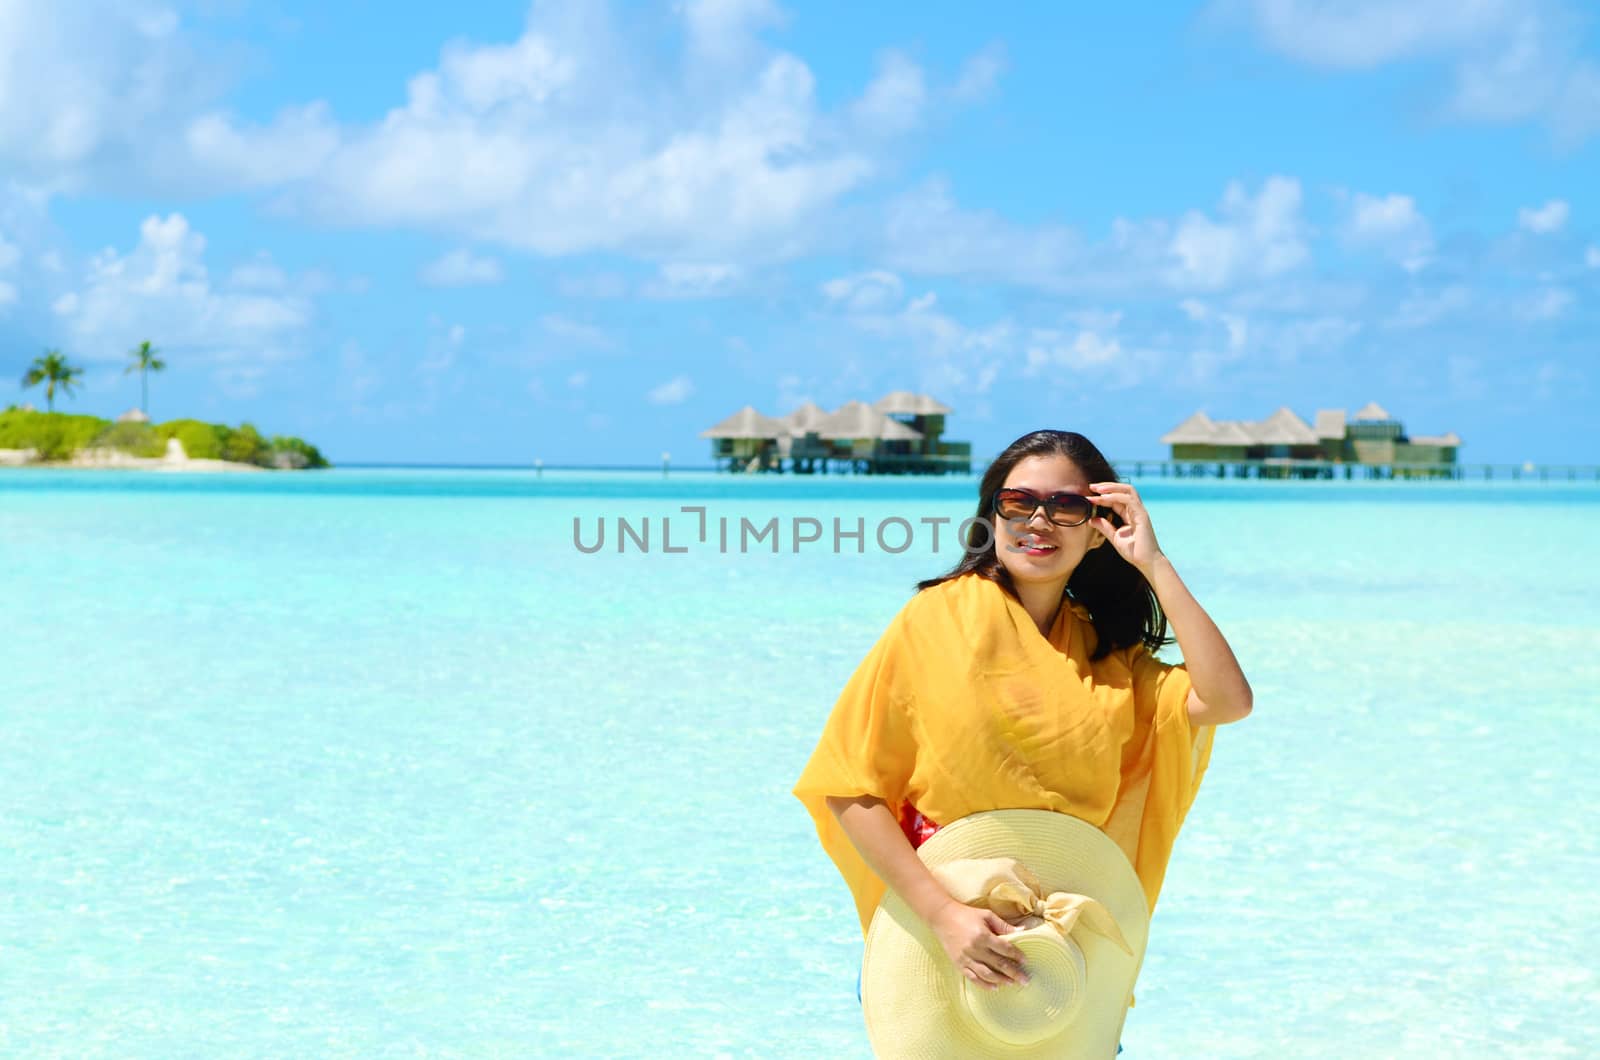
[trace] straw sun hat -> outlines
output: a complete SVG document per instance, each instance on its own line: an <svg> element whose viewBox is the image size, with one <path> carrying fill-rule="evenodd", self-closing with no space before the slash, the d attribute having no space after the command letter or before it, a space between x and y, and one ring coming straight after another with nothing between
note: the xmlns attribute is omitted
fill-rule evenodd
<svg viewBox="0 0 1600 1060"><path fill-rule="evenodd" d="M1147 941L1149 912L1136 871L1114 841L1090 823L1065 814L1040 810L1002 810L977 813L942 826L917 852L955 899L991 910L1021 930L1003 936L1021 950L1030 981L989 990L969 981L949 959L934 934L891 889L886 893L869 926L863 959L862 1001L870 1042L878 1057L1114 1058Z"/></svg>

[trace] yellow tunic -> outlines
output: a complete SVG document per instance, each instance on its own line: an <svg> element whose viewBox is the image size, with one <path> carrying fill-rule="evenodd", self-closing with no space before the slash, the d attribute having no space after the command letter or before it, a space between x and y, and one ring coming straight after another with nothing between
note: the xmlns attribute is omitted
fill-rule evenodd
<svg viewBox="0 0 1600 1060"><path fill-rule="evenodd" d="M1161 663L1140 644L1089 663L1096 636L1085 607L1065 601L1046 639L1020 602L995 583L970 573L916 594L900 611L847 683L794 790L815 821L822 844L852 891L864 933L886 887L865 864L825 804L825 797L871 795L884 799L896 816L907 801L940 826L978 811L1015 808L1049 809L1083 818L1104 831L1121 846L1140 879L1152 913L1176 837L1208 766L1214 726L1190 726L1186 703L1192 685L1185 666Z"/></svg>

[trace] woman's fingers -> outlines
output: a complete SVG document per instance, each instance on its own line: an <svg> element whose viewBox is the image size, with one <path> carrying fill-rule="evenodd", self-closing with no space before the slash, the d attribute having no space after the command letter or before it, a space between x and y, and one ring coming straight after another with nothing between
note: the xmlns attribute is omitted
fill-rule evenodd
<svg viewBox="0 0 1600 1060"><path fill-rule="evenodd" d="M1017 929L991 911L964 905L953 901L932 917L929 923L953 964L972 982L989 989L1008 984L1026 982L1027 976L1021 950L1003 937Z"/></svg>
<svg viewBox="0 0 1600 1060"><path fill-rule="evenodd" d="M1026 982L1027 978L1022 952L1016 945L1005 939L1004 935L1013 932L1016 928L992 912L985 919L985 923L993 934L983 940L984 949L974 957L987 964L992 970L1011 982Z"/></svg>
<svg viewBox="0 0 1600 1060"><path fill-rule="evenodd" d="M1136 525L1146 521L1145 510L1135 495L1107 493L1091 498L1094 502L1115 512L1123 521L1125 525Z"/></svg>
<svg viewBox="0 0 1600 1060"><path fill-rule="evenodd" d="M984 957L984 961L991 969L1009 982L1018 983L1025 983L1028 978L1024 965L1020 958L1013 958L997 952L992 952Z"/></svg>
<svg viewBox="0 0 1600 1060"><path fill-rule="evenodd" d="M990 987L1027 983L1028 977L1020 963L992 953L981 959L972 960L964 970L970 979Z"/></svg>
<svg viewBox="0 0 1600 1060"><path fill-rule="evenodd" d="M1005 980L985 965L979 962L974 962L963 969L964 974L973 981L978 983L988 989L998 988Z"/></svg>
<svg viewBox="0 0 1600 1060"><path fill-rule="evenodd" d="M1116 506L1140 505L1140 498L1138 492L1130 483L1099 483L1091 485L1097 499Z"/></svg>

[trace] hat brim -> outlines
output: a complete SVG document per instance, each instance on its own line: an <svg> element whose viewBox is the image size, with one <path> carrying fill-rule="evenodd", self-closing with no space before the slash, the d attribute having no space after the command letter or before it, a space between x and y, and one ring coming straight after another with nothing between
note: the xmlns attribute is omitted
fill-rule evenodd
<svg viewBox="0 0 1600 1060"><path fill-rule="evenodd" d="M1146 947L1150 914L1138 876L1118 845L1094 825L1069 815L1043 810L1001 810L978 813L942 826L917 852L930 868L964 859L1015 858L1036 875L1044 892L1067 891L1092 896L1112 913L1132 954L1125 953L1113 942L1091 932L1074 931L1073 938L1081 948L1089 970L1087 994L1069 1033L1027 1046L1010 1046L987 1035L971 1017L962 999L965 978L946 955L934 934L892 889L886 893L869 926L863 959L862 999L869 1039L878 1057L1104 1058L1114 1055ZM1027 990L1027 985L1000 988Z"/></svg>

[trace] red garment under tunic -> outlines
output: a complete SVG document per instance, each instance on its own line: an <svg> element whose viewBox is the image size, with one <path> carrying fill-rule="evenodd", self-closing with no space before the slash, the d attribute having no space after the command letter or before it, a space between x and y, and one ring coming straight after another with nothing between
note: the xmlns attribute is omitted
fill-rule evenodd
<svg viewBox="0 0 1600 1060"><path fill-rule="evenodd" d="M941 827L923 815L908 801L902 807L898 823L914 849L918 848Z"/></svg>

